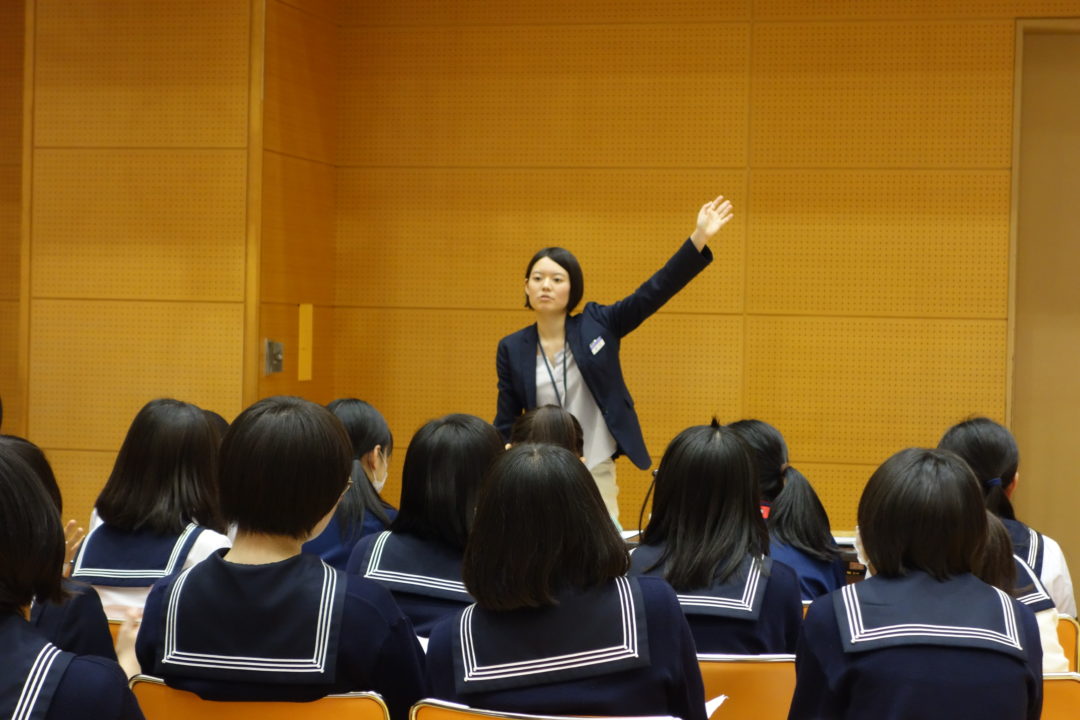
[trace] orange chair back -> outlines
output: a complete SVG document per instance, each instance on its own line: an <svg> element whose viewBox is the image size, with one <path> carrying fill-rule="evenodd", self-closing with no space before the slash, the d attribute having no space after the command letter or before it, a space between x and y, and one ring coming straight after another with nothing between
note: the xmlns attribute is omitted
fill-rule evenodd
<svg viewBox="0 0 1080 720"><path fill-rule="evenodd" d="M1078 672L1078 665L1080 650L1080 625L1077 620L1067 615L1059 614L1057 628L1058 638L1069 664L1068 669L1070 673Z"/></svg>
<svg viewBox="0 0 1080 720"><path fill-rule="evenodd" d="M108 624L114 647L115 647L120 629L124 621L119 620L109 619Z"/></svg>
<svg viewBox="0 0 1080 720"><path fill-rule="evenodd" d="M721 695L728 696L717 712L715 717L752 718L759 720L783 720L787 718L795 686L794 655L702 655L698 657L707 700L711 700Z"/></svg>
<svg viewBox="0 0 1080 720"><path fill-rule="evenodd" d="M242 702L224 702L203 700L197 694L168 687L161 679L140 674L131 680L131 688L147 720L284 720L389 720L388 709L378 693L360 692L329 696L310 702L274 702L264 701Z"/></svg>
<svg viewBox="0 0 1080 720"><path fill-rule="evenodd" d="M1044 675L1043 686L1044 692L1042 714L1043 720L1075 720L1080 717L1080 674L1074 673L1054 673Z"/></svg>
<svg viewBox="0 0 1080 720"><path fill-rule="evenodd" d="M588 720L642 720L677 720L666 716L588 716L566 715L537 715L494 711L474 708L435 699L426 699L418 702L410 709L410 720Z"/></svg>

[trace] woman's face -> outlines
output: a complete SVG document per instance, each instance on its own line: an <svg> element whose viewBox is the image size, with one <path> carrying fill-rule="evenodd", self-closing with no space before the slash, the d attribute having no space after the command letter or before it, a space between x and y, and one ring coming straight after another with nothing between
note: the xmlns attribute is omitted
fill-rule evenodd
<svg viewBox="0 0 1080 720"><path fill-rule="evenodd" d="M559 313L566 313L571 287L568 273L565 269L550 258L544 257L537 261L531 269L525 285L525 291L531 306L536 312Z"/></svg>

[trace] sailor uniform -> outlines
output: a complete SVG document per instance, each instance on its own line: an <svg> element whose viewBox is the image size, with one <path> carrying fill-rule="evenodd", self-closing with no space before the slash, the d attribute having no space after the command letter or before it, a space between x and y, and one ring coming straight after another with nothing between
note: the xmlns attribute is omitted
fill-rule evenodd
<svg viewBox="0 0 1080 720"><path fill-rule="evenodd" d="M32 603L30 622L37 632L62 650L78 655L95 655L113 660L117 659L111 634L108 625L108 621L97 593L91 586L65 579L62 584L69 595L60 603Z"/></svg>
<svg viewBox="0 0 1080 720"><path fill-rule="evenodd" d="M1029 608L967 573L941 582L920 571L898 578L873 577L820 598L811 605L799 641L796 664L797 681L789 718L874 718L881 720L917 717L929 719L967 717L1002 719L1039 718L1042 700L1042 656L1035 619Z"/></svg>
<svg viewBox="0 0 1080 720"><path fill-rule="evenodd" d="M698 651L702 653L752 654L791 653L795 650L802 617L802 606L797 574L792 569L767 557L756 560L748 555L736 571L723 581L694 591L677 591L677 597L690 626ZM663 553L663 545L641 545L632 551L630 574L663 577L663 566L653 568Z"/></svg>
<svg viewBox="0 0 1080 720"><path fill-rule="evenodd" d="M846 569L843 561L839 556L831 561L820 560L772 537L770 544L770 557L794 570L797 574L802 600L810 600L844 586L846 582Z"/></svg>
<svg viewBox="0 0 1080 720"><path fill-rule="evenodd" d="M1063 553L1057 542L1016 520L1000 518L1008 531L1014 547L1014 553L1033 569L1053 600L1059 612L1076 616L1076 607L1071 578Z"/></svg>
<svg viewBox="0 0 1080 720"><path fill-rule="evenodd" d="M341 524L336 514L332 517L324 531L317 537L303 544L302 552L317 555L334 568L345 570L351 553L357 542L367 536L385 530L388 526L383 524L381 520L369 510L365 510L362 523L355 523L347 536L342 539ZM391 508L383 508L390 522L396 517L397 511Z"/></svg>
<svg viewBox="0 0 1080 720"><path fill-rule="evenodd" d="M1034 613L1038 625L1043 657L1042 668L1044 673L1053 672L1068 672L1069 662L1065 654L1057 632L1058 614L1054 601L1050 596L1033 570L1018 556L1014 555L1015 575L1016 580L1012 595Z"/></svg>
<svg viewBox="0 0 1080 720"><path fill-rule="evenodd" d="M0 654L6 670L0 674L0 717L22 720L141 720L143 716L127 685L123 672L115 662L95 657L79 657L61 650L34 631L22 617L12 614L0 618Z"/></svg>
<svg viewBox="0 0 1080 720"><path fill-rule="evenodd" d="M327 694L370 689L382 694L394 718L405 720L410 706L424 695L423 655L408 619L399 611L389 593L371 582L337 571L313 555L301 554L276 563L248 565L226 562L221 549L202 563L156 584L149 595L135 649L143 671L162 676L170 686L188 690L211 700L314 700Z"/></svg>
<svg viewBox="0 0 1080 720"><path fill-rule="evenodd" d="M427 659L429 684L434 697L491 710L539 714L614 715L669 715L689 720L704 720L704 692L692 637L671 587L656 578L621 578L593 590L560 592L556 606L495 612L473 605L438 623L431 634Z"/></svg>
<svg viewBox="0 0 1080 720"><path fill-rule="evenodd" d="M410 619L417 634L422 637L428 637L437 622L473 603L473 598L467 591L462 580L462 551L440 543L420 539L410 534L386 531L361 539L354 549L346 570L377 582L390 590L401 609Z"/></svg>

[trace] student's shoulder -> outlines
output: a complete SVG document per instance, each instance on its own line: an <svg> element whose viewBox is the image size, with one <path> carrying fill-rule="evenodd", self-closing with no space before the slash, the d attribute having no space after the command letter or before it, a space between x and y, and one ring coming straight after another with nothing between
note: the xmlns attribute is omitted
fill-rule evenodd
<svg viewBox="0 0 1080 720"><path fill-rule="evenodd" d="M378 583L358 575L346 573L346 605L350 614L355 613L371 616L377 616L389 625L396 623L404 616L390 591Z"/></svg>

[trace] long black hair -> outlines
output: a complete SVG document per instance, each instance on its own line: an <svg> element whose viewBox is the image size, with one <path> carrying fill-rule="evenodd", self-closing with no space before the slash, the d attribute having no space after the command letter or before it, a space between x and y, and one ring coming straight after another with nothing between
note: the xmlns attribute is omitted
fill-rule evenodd
<svg viewBox="0 0 1080 720"><path fill-rule="evenodd" d="M748 554L756 559L769 554L769 537L760 509L760 497L750 451L738 434L714 420L711 425L691 427L678 434L665 451L654 478L655 496L650 520L641 537L642 543L648 545L664 544L664 551L654 567L664 567L665 579L677 590L694 590L724 580L736 570Z"/></svg>
<svg viewBox="0 0 1080 720"><path fill-rule="evenodd" d="M998 517L1015 521L1015 512L1006 492L1015 479L1019 464L1019 453L1015 439L1008 429L996 422L984 417L973 417L949 428L937 446L959 455L973 471L982 489L985 506Z"/></svg>
<svg viewBox="0 0 1080 720"><path fill-rule="evenodd" d="M779 541L819 560L830 562L841 556L832 536L828 515L818 496L805 476L789 464L787 446L781 433L773 426L760 420L748 419L732 423L728 426L745 441L753 453L758 480L764 502L771 503L767 524L770 534Z"/></svg>
<svg viewBox="0 0 1080 720"><path fill-rule="evenodd" d="M355 526L362 524L366 513L370 512L385 528L390 526L390 519L386 511L394 507L384 500L374 488L363 467L362 458L379 446L384 457L388 461L393 449L393 436L385 419L379 411L367 402L353 398L338 398L326 406L343 424L349 436L352 446L351 485L339 502L335 513L342 540L351 539Z"/></svg>

